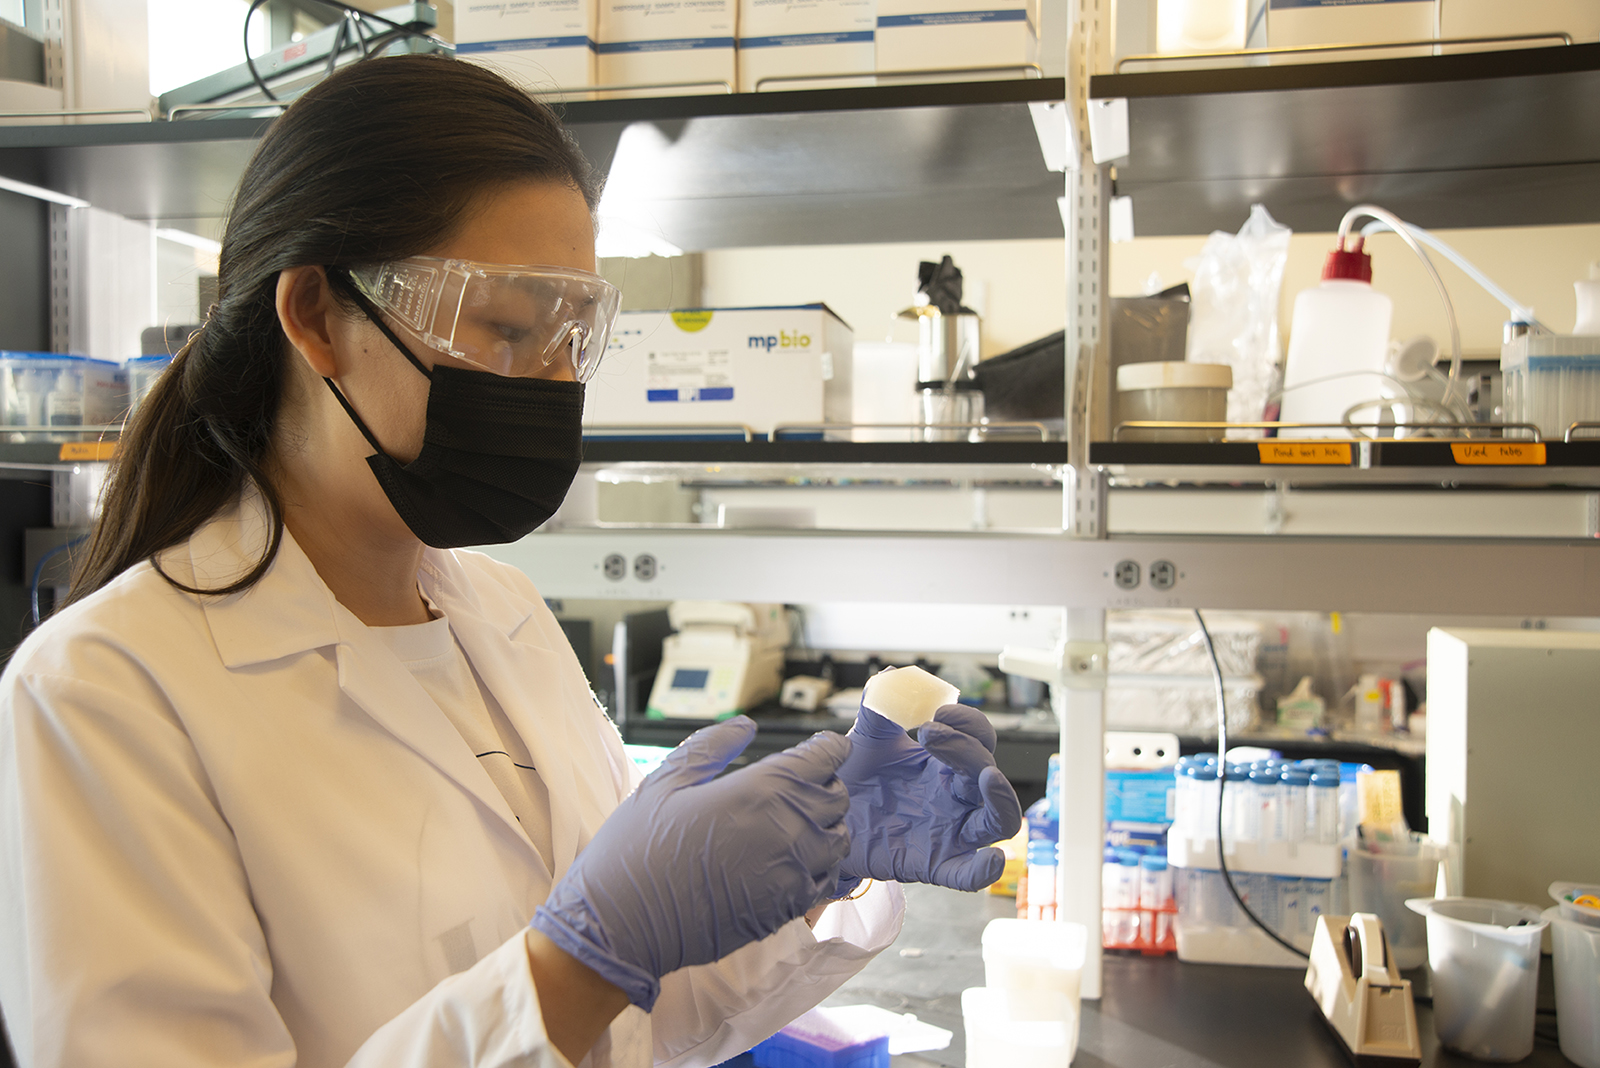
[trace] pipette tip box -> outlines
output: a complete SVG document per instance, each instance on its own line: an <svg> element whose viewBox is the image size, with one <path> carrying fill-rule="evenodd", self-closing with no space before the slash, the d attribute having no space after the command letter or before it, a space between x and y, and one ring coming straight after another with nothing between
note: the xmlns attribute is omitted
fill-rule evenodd
<svg viewBox="0 0 1600 1068"><path fill-rule="evenodd" d="M757 1068L889 1068L889 1036L878 1028L854 1026L849 1021L832 1018L826 1009L816 1009L804 1015L755 1047L751 1052Z"/></svg>

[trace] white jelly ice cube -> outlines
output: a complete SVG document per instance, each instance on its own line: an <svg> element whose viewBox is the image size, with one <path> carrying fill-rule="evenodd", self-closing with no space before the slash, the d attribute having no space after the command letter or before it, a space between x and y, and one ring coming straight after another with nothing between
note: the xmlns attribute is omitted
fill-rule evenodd
<svg viewBox="0 0 1600 1068"><path fill-rule="evenodd" d="M863 695L863 706L891 720L909 732L932 720L937 709L945 705L957 703L960 691L955 686L916 666L885 669L867 681Z"/></svg>

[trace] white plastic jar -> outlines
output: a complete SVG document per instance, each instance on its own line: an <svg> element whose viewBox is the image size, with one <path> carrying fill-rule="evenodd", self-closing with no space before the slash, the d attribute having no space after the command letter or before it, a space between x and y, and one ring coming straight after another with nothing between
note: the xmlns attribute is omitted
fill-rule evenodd
<svg viewBox="0 0 1600 1068"><path fill-rule="evenodd" d="M1227 414L1227 394L1233 383L1232 367L1222 364L1194 363L1183 361L1153 361L1121 365L1117 370L1118 422L1155 421L1197 423L1224 422ZM1220 441L1225 434L1222 428L1194 427L1172 428L1126 428L1117 435L1120 441L1171 442Z"/></svg>

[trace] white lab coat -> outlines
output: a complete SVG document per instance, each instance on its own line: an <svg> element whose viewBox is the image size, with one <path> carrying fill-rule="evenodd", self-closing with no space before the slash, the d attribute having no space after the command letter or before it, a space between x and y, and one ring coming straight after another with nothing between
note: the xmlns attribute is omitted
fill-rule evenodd
<svg viewBox="0 0 1600 1068"><path fill-rule="evenodd" d="M574 654L536 590L520 572L475 553L428 550L419 579L526 744L550 793L554 871L549 870L460 734L389 650L335 599L287 532L271 571L250 591L220 599L181 594L144 563L49 621L21 646L0 683L0 1001L22 1068L156 1065L160 1068L565 1065L546 1039L526 956L525 929L532 912L634 782L617 733L595 702ZM904 908L898 887L880 887L858 901L829 908L813 933L801 920L717 963L667 975L653 1013L628 1008L588 1057L594 1068L712 1065L749 1047L825 997L896 936ZM187 584L214 589L257 560L267 530L257 496L251 495L161 557L165 571Z"/></svg>

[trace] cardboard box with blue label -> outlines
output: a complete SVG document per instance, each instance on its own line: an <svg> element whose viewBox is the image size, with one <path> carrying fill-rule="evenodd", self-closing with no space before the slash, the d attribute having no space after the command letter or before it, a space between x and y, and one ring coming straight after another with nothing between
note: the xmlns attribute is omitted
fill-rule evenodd
<svg viewBox="0 0 1600 1068"><path fill-rule="evenodd" d="M617 319L605 357L586 389L584 421L587 426L649 426L748 427L758 434L769 434L776 425L850 422L852 330L823 303L803 306L623 312Z"/></svg>
<svg viewBox="0 0 1600 1068"><path fill-rule="evenodd" d="M599 0L597 77L601 85L632 87L599 94L603 99L641 95L676 95L724 92L737 88L735 42L738 0Z"/></svg>
<svg viewBox="0 0 1600 1068"><path fill-rule="evenodd" d="M1004 76L1000 71L1011 70L1018 76L1039 63L1039 4L1034 0L878 0L875 36L875 62L881 84L896 81L892 72L929 70L956 71L967 69L969 74L952 74L943 80L987 80Z"/></svg>
<svg viewBox="0 0 1600 1068"><path fill-rule="evenodd" d="M456 55L491 68L522 87L539 90L594 85L596 64L595 41L597 14L595 0L458 0L455 10Z"/></svg>
<svg viewBox="0 0 1600 1068"><path fill-rule="evenodd" d="M740 0L738 51L740 92L847 87L872 84L871 74L875 64L874 34L877 0ZM819 75L863 73L865 78L823 78Z"/></svg>

